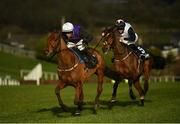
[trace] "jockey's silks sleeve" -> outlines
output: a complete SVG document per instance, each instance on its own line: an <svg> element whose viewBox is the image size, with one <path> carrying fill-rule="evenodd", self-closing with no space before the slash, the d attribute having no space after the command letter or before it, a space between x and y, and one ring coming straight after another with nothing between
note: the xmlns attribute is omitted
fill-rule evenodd
<svg viewBox="0 0 180 124"><path fill-rule="evenodd" d="M81 30L80 35L84 42L85 43L87 44L93 40L93 36L88 33L84 30L85 29L81 27Z"/></svg>
<svg viewBox="0 0 180 124"><path fill-rule="evenodd" d="M129 37L128 38L124 38L124 40L131 41L135 41L136 40L136 36L134 31L133 28L130 27L128 30Z"/></svg>

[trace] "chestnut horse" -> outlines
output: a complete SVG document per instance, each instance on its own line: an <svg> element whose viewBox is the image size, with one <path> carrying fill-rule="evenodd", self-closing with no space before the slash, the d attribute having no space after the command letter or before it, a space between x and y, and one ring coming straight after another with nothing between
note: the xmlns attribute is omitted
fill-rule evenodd
<svg viewBox="0 0 180 124"><path fill-rule="evenodd" d="M95 113L99 104L99 98L102 92L103 88L102 89L104 74L104 60L97 50L90 49L90 52L95 55L98 61L98 63L95 68L91 69L86 68L85 64L84 63L80 63L80 61L76 54L70 49L67 46L65 42L61 36L59 35L62 33L55 31L57 32L52 32L48 38L47 47L46 45L45 52L47 56L48 56L53 53L56 53L58 58L58 72L59 82L56 87L55 89L55 93L57 97L59 104L64 111L67 111L67 107L66 106L63 102L61 98L60 91L67 86L73 86L75 89L75 95L74 104L78 105L77 106L77 108L75 112L75 115L80 115L80 113L82 109L84 94L83 96L83 91L82 86L83 88L83 84L92 74L96 73L98 80L97 94L95 98L94 110Z"/></svg>
<svg viewBox="0 0 180 124"><path fill-rule="evenodd" d="M102 49L104 53L106 53L111 49L113 49L114 56L115 60L114 61L114 65L116 70L119 74L122 77L129 80L130 81L129 85L131 90L132 90L131 85L133 83L138 92L140 96L141 105L144 105L144 97L148 90L148 82L150 74L150 72L152 68L153 61L152 58L146 59L145 61L141 61L138 57L127 45L120 41L121 39L121 35L115 26L111 28L103 30L102 36L103 44ZM112 100L110 101L115 101L116 93L118 85L118 83L115 83L113 89ZM143 90L140 84L140 79L141 75L144 75L144 88Z"/></svg>

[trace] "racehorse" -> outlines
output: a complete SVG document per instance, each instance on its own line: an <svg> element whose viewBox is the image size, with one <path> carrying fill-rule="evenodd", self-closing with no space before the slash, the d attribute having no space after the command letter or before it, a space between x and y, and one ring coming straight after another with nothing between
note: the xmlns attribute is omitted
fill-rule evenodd
<svg viewBox="0 0 180 124"><path fill-rule="evenodd" d="M106 53L111 49L113 50L114 56L114 65L116 70L119 74L122 77L129 80L129 84L131 92L133 93L132 90L132 85L133 83L138 92L140 96L141 105L143 106L144 104L144 97L148 90L149 85L148 82L150 74L151 69L152 69L153 60L150 56L150 58L143 61L141 61L138 57L127 45L122 42L121 41L121 35L115 26L110 28L106 28L102 33L102 38L103 44L102 49L104 53ZM111 102L115 102L118 84L119 83L115 83L113 88L113 92ZM141 87L140 82L140 78L143 74L144 76L144 89Z"/></svg>
<svg viewBox="0 0 180 124"><path fill-rule="evenodd" d="M48 57L49 56L53 54L57 54L58 60L58 72L59 82L56 87L55 89L55 93L57 97L58 101L59 104L64 111L67 111L67 107L63 102L61 98L60 91L67 86L73 86L75 89L75 95L74 104L78 106L74 114L76 115L80 115L82 108L84 95L83 92L83 84L92 74L96 73L98 80L97 94L95 98L94 111L95 113L99 105L99 98L102 92L103 88L102 88L104 76L104 60L97 50L91 49L88 51L92 54L95 55L98 61L97 66L91 69L86 68L85 64L84 63L80 63L80 61L77 55L70 49L67 46L61 35L60 31L54 31L49 35L46 48L45 49L45 53Z"/></svg>

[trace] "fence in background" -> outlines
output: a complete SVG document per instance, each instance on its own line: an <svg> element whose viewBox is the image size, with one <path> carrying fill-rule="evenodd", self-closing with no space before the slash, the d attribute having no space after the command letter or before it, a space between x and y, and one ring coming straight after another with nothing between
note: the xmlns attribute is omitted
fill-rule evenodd
<svg viewBox="0 0 180 124"><path fill-rule="evenodd" d="M150 78L150 82L173 82L180 81L180 76L151 76Z"/></svg>
<svg viewBox="0 0 180 124"><path fill-rule="evenodd" d="M20 85L20 81L19 80L11 79L12 78L8 75L4 77L0 77L0 86L5 86L7 85L11 86L15 86Z"/></svg>
<svg viewBox="0 0 180 124"><path fill-rule="evenodd" d="M18 86L22 84L24 85L28 84L32 84L36 85L36 81L30 80L26 82L24 82L21 80L11 79L11 77L7 75L8 76L0 77L0 86ZM48 72L43 72L43 76L40 82L40 85L47 84L51 84L58 83L58 75L56 73ZM151 76L149 82L165 82L163 83L170 82L175 82L180 81L180 76L161 76L155 77L157 76ZM23 75L29 72L28 70L23 70L22 72L21 70L21 75ZM143 79L144 78L140 79L143 80Z"/></svg>
<svg viewBox="0 0 180 124"><path fill-rule="evenodd" d="M7 53L13 54L14 55L23 56L31 58L35 58L35 54L36 54L34 51L22 49L22 48L15 47L8 45L0 43L0 51Z"/></svg>

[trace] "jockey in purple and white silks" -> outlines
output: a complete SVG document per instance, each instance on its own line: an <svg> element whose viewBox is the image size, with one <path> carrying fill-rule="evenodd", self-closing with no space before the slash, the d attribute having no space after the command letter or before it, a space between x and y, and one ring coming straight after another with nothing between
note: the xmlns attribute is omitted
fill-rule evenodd
<svg viewBox="0 0 180 124"><path fill-rule="evenodd" d="M67 44L68 48L70 48L78 54L83 56L83 59L85 63L88 63L89 59L93 57L88 53L87 48L88 43L92 41L93 37L89 34L79 25L73 25L72 23L68 22L67 22L63 24L62 29L62 36L64 40Z"/></svg>
<svg viewBox="0 0 180 124"><path fill-rule="evenodd" d="M116 19L115 25L121 34L122 36L120 40L120 42L122 42L128 45L135 53L139 58L143 60L149 58L149 54L145 52L145 50L139 46L135 45L136 41L138 40L138 36L134 31L131 25L123 20L122 19L118 19L117 21Z"/></svg>

